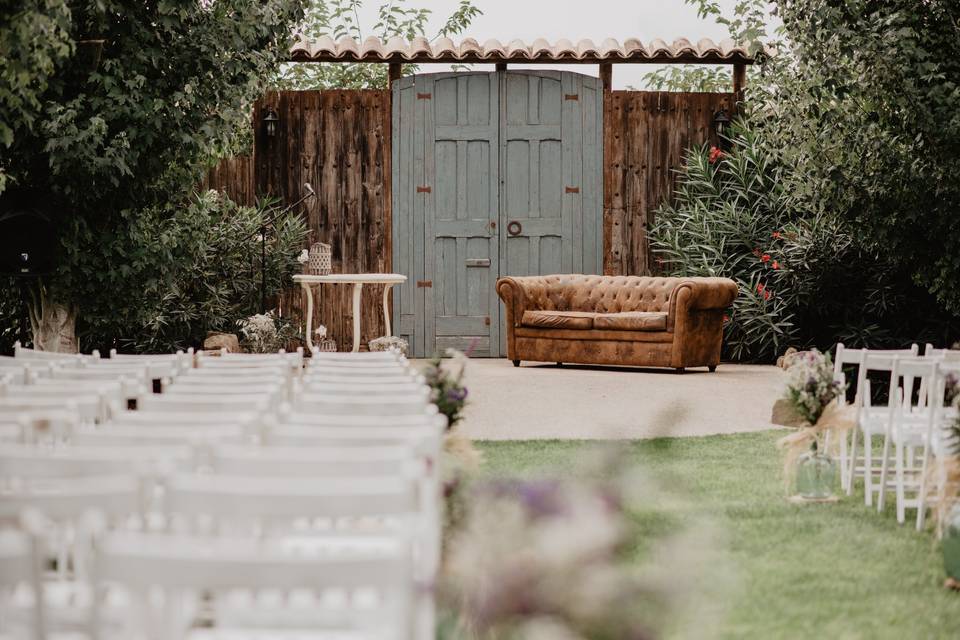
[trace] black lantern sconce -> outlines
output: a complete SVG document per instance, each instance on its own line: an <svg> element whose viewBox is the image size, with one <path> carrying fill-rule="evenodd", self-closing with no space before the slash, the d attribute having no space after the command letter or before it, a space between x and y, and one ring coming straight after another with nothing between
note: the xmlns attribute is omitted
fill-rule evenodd
<svg viewBox="0 0 960 640"><path fill-rule="evenodd" d="M718 143L721 148L726 146L727 137L730 122L730 118L725 109L721 109L714 114L713 121L715 132L718 138Z"/></svg>
<svg viewBox="0 0 960 640"><path fill-rule="evenodd" d="M279 117L276 111L271 107L267 107L267 108L262 119L265 125L266 135L269 137L274 137L277 130L277 125L279 121Z"/></svg>

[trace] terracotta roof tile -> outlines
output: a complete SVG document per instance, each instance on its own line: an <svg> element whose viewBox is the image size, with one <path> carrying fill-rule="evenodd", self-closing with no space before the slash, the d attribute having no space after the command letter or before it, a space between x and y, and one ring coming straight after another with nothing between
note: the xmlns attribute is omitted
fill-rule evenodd
<svg viewBox="0 0 960 640"><path fill-rule="evenodd" d="M631 62L729 63L738 62L750 64L754 61L745 48L728 39L716 43L709 39L699 39L695 45L685 38L676 39L670 44L658 38L646 45L634 38L626 39L622 45L615 39L607 38L599 46L587 38L574 43L562 38L552 44L541 37L529 45L519 40L513 40L505 45L495 39L486 40L482 45L472 38L463 39L459 44L448 38L441 38L432 43L422 37L409 41L395 37L383 42L379 38L369 37L361 44L351 37L342 37L338 41L326 36L310 41L301 39L290 50L290 60L305 62L498 62L503 61L526 62L568 62L572 63Z"/></svg>

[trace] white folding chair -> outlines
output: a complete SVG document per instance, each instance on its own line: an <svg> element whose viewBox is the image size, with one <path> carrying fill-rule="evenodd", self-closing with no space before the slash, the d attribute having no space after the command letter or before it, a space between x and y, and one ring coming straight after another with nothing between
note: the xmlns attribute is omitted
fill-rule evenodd
<svg viewBox="0 0 960 640"><path fill-rule="evenodd" d="M97 367L88 367L66 368L53 366L47 376L31 379L30 384L53 386L64 384L78 386L82 383L91 388L101 384L115 383L121 385L121 399L129 403L136 403L153 387L147 367L119 367L114 370Z"/></svg>
<svg viewBox="0 0 960 640"><path fill-rule="evenodd" d="M62 403L73 401L83 404L87 400L98 401L100 406L94 421L103 423L115 412L126 406L131 394L134 401L142 396L142 387L127 388L119 381L94 381L58 380L42 379L26 385L0 385L0 398L14 398L18 401L26 402L34 399L41 400L53 400Z"/></svg>
<svg viewBox="0 0 960 640"><path fill-rule="evenodd" d="M40 541L28 533L14 530L0 530L0 623L0 633L5 638L21 638L33 640L48 640L42 581L42 555L39 551ZM26 598L28 611L25 620L14 612L18 609L22 609ZM24 599L24 589L27 593Z"/></svg>
<svg viewBox="0 0 960 640"><path fill-rule="evenodd" d="M83 396L49 397L0 397L0 419L7 418L17 418L21 415L42 415L52 413L67 412L76 415L79 422L92 424L102 420L106 413L103 399L98 395L91 394Z"/></svg>
<svg viewBox="0 0 960 640"><path fill-rule="evenodd" d="M79 418L75 412L63 410L51 410L28 413L22 413L15 416L0 416L0 442L15 444L44 444L51 445L57 443L67 442L79 428L80 422Z"/></svg>
<svg viewBox="0 0 960 640"><path fill-rule="evenodd" d="M193 448L180 446L160 447L123 447L115 446L95 447L91 446L47 448L16 444L3 444L0 448L0 482L22 481L39 478L57 478L114 475L127 475L136 476L158 473L170 470L195 468Z"/></svg>
<svg viewBox="0 0 960 640"><path fill-rule="evenodd" d="M251 432L255 431L254 427L261 418L261 414L255 411L243 411L239 410L223 411L192 411L187 407L182 407L178 410L153 412L149 411L125 411L118 414L103 427L124 427L160 430L179 427L188 428L225 427L238 427Z"/></svg>
<svg viewBox="0 0 960 640"><path fill-rule="evenodd" d="M337 476L391 476L402 475L411 469L418 470L415 452L404 446L337 447L321 446L310 448L298 446L292 447L268 447L252 445L224 445L214 447L210 453L211 465L216 473L229 475L305 477L332 475Z"/></svg>
<svg viewBox="0 0 960 640"><path fill-rule="evenodd" d="M89 355L40 351L33 349L22 347L18 340L14 345L14 358L27 360L66 363L78 364L90 359L94 357Z"/></svg>
<svg viewBox="0 0 960 640"><path fill-rule="evenodd" d="M240 444L251 441L252 437L244 426L211 425L164 425L160 428L146 429L141 425L132 426L108 424L95 431L83 431L72 435L69 440L71 445L80 447L85 446L105 447L112 446L141 446L145 447L160 446L195 446L225 444Z"/></svg>
<svg viewBox="0 0 960 640"><path fill-rule="evenodd" d="M874 406L871 396L872 387L868 376L870 372L889 374L888 379L889 389L896 389L898 383L892 374L894 360L900 357L916 357L919 349L915 344L909 349L887 350L857 349L847 349L838 343L835 358L834 378L849 384L842 367L853 364L857 366L854 402L857 426L851 432L848 438L841 441L841 473L847 476L843 483L848 495L852 495L857 477L864 477L864 501L867 506L872 506L874 493L879 490L874 481L880 470L875 464L873 453L873 437L882 437L892 419L894 394L888 394L887 406ZM857 453L860 445L863 453Z"/></svg>
<svg viewBox="0 0 960 640"><path fill-rule="evenodd" d="M390 394L362 394L358 392L352 395L316 393L301 393L295 398L294 407L297 412L311 412L330 415L381 415L398 416L423 414L429 404L427 393Z"/></svg>
<svg viewBox="0 0 960 640"><path fill-rule="evenodd" d="M428 424L441 424L444 430L446 426L446 417L439 414L437 407L431 403L426 406L421 412L407 415L397 415L369 414L365 415L353 414L336 415L305 411L286 405L281 407L277 415L277 423L282 424L311 426L342 427L348 428L357 427L389 427L398 428Z"/></svg>
<svg viewBox="0 0 960 640"><path fill-rule="evenodd" d="M114 532L93 536L93 588L125 589L139 604L129 608L130 617L121 637L173 640L252 640L270 637L322 640L402 640L411 637L413 586L409 542L398 536L376 540L374 545L343 541L323 553L305 553L284 540ZM214 617L199 629L194 627L195 613L205 610L205 598L215 597ZM91 626L96 636L101 637L101 597L95 597ZM267 590L285 594L271 605L258 595ZM238 600L241 606L230 607L219 604L229 599ZM290 634L300 620L306 623L299 634ZM164 598L146 597L161 588ZM347 597L335 598L333 594L346 592Z"/></svg>
<svg viewBox="0 0 960 640"><path fill-rule="evenodd" d="M894 400L894 410L884 435L877 509L883 511L886 494L891 484L888 478L892 446L895 477L892 483L896 498L896 511L897 521L902 524L905 520L906 508L918 508L917 527L921 526L923 519L920 497L922 480L925 473L929 455L927 444L929 435L932 431L935 414L934 407L937 402L934 397L937 362L930 359L910 359L896 358L893 364L892 381L904 380L904 386L890 390ZM917 470L915 452L919 449L922 454L921 468ZM916 381L926 392L913 394ZM912 498L906 494L911 490L915 493Z"/></svg>
<svg viewBox="0 0 960 640"><path fill-rule="evenodd" d="M929 399L932 415L925 438L924 456L921 467L917 528L922 529L925 523L926 507L930 504L943 504L955 498L946 494L947 486L947 475L946 460L953 456L952 448L956 446L949 434L949 427L958 420L958 409L946 400L946 383L949 375L960 379L960 362L956 361L949 362L937 361L936 372ZM942 533L942 522L937 522L937 534ZM931 487L936 491L936 496L931 500ZM945 509L940 509L940 516L944 515Z"/></svg>
<svg viewBox="0 0 960 640"><path fill-rule="evenodd" d="M310 364L314 364L333 361L336 362L348 361L355 362L375 362L379 361L392 362L396 362L405 361L405 357L398 351L393 350L376 352L321 352L318 347L314 347L311 351L311 357Z"/></svg>
<svg viewBox="0 0 960 640"><path fill-rule="evenodd" d="M154 394L144 398L140 407L140 413L178 413L187 412L194 413L207 412L216 413L223 412L227 413L246 412L264 413L274 408L281 401L279 388L275 388L273 393L265 393L255 396L239 396L231 394Z"/></svg>

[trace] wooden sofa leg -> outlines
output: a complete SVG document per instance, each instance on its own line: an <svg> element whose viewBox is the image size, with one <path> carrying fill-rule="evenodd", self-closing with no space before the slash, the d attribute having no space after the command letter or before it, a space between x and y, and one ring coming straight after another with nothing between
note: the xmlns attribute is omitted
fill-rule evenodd
<svg viewBox="0 0 960 640"><path fill-rule="evenodd" d="M708 368L709 372L715 372L717 368L717 365L709 365Z"/></svg>
<svg viewBox="0 0 960 640"><path fill-rule="evenodd" d="M559 361L555 364L559 367L561 367L563 366L563 362L559 362Z"/></svg>
<svg viewBox="0 0 960 640"><path fill-rule="evenodd" d="M512 361L514 367L519 367L521 361L518 359Z"/></svg>

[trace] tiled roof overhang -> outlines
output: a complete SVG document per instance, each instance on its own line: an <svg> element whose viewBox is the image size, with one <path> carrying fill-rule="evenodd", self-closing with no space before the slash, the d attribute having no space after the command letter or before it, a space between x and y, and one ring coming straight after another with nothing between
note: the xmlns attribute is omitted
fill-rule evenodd
<svg viewBox="0 0 960 640"><path fill-rule="evenodd" d="M606 39L598 46L587 38L574 43L565 39L551 43L541 38L529 45L516 39L505 45L492 39L480 44L470 37L456 44L450 38L440 38L433 42L421 37L410 41L399 38L392 38L384 43L379 38L369 37L361 43L351 37L343 37L336 41L328 36L309 41L301 39L290 50L290 60L297 62L443 63L494 63L503 62L526 63L686 63L709 64L752 64L754 59L745 48L728 39L717 43L708 39L700 39L695 45L686 39L678 39L669 44L659 38L646 45L635 39L628 39L622 44L613 39Z"/></svg>

